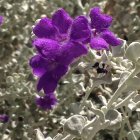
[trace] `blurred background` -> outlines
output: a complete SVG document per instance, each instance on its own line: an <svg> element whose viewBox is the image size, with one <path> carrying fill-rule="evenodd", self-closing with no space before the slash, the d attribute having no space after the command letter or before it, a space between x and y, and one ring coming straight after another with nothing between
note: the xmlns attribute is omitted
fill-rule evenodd
<svg viewBox="0 0 140 140"><path fill-rule="evenodd" d="M34 129L40 128L44 135L47 136L48 134L53 136L59 132L62 132L62 127L60 124L60 120L70 115L69 109L68 107L70 103L80 100L80 97L75 94L73 96L69 96L65 90L62 83L60 82L59 90L64 89L61 95L57 95L59 100L62 106L52 111L44 111L40 109L36 106L34 101L36 93L36 89L35 84L36 80L33 76L30 68L28 64L29 58L34 54L34 50L32 49L31 38L32 27L37 19L44 15L51 17L52 13L59 8L64 8L73 17L77 16L84 13L88 14L89 8L96 6L100 6L104 12L113 16L114 20L113 19L112 29L120 38L124 39L129 43L140 39L140 0L82 0L83 7L85 7L83 12L78 0L0 0L0 15L4 16L4 22L0 29L0 114L7 114L10 118L9 123L0 123L0 140L28 140L35 139ZM107 131L103 131L96 135L95 139L104 140L117 140L118 134L117 132ZM99 104L99 103L95 93L92 97L95 103ZM135 121L135 117L132 118L132 122Z"/></svg>

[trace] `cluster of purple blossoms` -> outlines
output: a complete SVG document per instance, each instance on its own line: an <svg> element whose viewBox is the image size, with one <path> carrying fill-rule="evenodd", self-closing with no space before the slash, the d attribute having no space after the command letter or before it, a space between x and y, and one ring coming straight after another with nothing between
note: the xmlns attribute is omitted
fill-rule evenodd
<svg viewBox="0 0 140 140"><path fill-rule="evenodd" d="M108 15L102 13L99 7L94 7L96 8L91 9L90 14L91 23L92 35L90 42L90 44L91 48L96 50L100 50L104 49L109 50L109 45L113 46L111 47L121 45L122 41L120 39L116 38L115 34L112 32L111 32L109 28L112 22L112 17Z"/></svg>
<svg viewBox="0 0 140 140"><path fill-rule="evenodd" d="M34 33L36 37L33 41L33 46L37 49L37 54L30 59L30 65L32 68L34 76L35 75L38 77L37 90L39 93L43 88L45 95L44 93L44 97L37 97L36 104L43 109L51 109L57 102L54 92L61 77L65 75L67 72L71 63L73 63L76 59L81 57L82 55L86 55L88 52L88 48L85 44L90 44L91 48L97 50L105 49L109 51L109 45L116 46L121 44L121 41L109 30L109 26L110 26L112 22L112 18L109 16L101 13L100 8L96 7L91 10L90 14L91 22L84 16L79 16L74 19L72 19L68 13L64 9L60 9L53 14L52 19L46 18L48 17L43 18L37 23L33 29L33 33Z"/></svg>

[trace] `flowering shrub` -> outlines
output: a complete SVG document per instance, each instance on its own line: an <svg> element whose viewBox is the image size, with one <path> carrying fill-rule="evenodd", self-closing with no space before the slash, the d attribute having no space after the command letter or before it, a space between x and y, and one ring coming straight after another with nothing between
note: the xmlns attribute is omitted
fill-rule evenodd
<svg viewBox="0 0 140 140"><path fill-rule="evenodd" d="M102 13L99 7L95 7L90 10L90 22L86 16L79 16L74 19L72 19L64 9L60 9L53 14L52 19L46 17L39 20L33 28L33 32L35 35L33 42L38 54L34 56L30 59L30 66L32 67L34 75L37 75L39 78L37 86L37 90L39 91L43 88L45 96L36 98L36 103L43 109L51 109L56 103L56 99L54 95L54 92L60 79L66 74L70 66L74 61L77 58L81 57L83 55L87 55L82 59L86 59L90 54L94 60L89 59L90 62L95 61L95 64L91 67L97 69L97 74L104 73L99 77L94 74L94 77L91 76L92 81L90 85L85 88L84 82L81 80L81 87L85 93L85 97L83 99L80 103L80 105L74 104L74 109L76 113L69 118L63 121L63 131L64 133L56 135L53 140L63 140L67 139L70 140L76 137L79 137L83 140L92 140L97 132L103 129L116 129L120 128L123 117L117 109L121 107L121 109L125 119L126 115L122 107L124 106L129 108L128 104L132 101L129 100L139 94L135 91L140 87L133 86L135 81L140 82L140 79L135 77L140 71L139 62L139 51L140 43L137 42L133 43L124 51L126 42L116 37L113 32L110 31L109 28L112 22L112 17L108 15ZM101 95L99 97L103 104L103 106L99 109L95 108L92 102L87 100L93 88L98 86L101 84L108 84L112 83L112 76L109 69L111 67L115 68L114 61L113 57L121 56L125 55L127 61L130 65L122 69L128 70L126 69L133 69L128 73L126 72L122 73L118 87L108 102L105 97ZM91 118L93 119L86 119L90 116L83 117L80 113L84 107L85 107L96 115ZM131 86L131 90L127 93L131 94L123 100L119 101L118 102L118 98L122 92L126 92ZM39 140L44 140L44 137L38 129L37 131L37 136ZM129 135L136 140L138 138L132 130ZM102 68L100 68L100 63L105 62L102 64ZM135 106L140 103L135 103L134 107ZM45 139L53 139L49 137ZM127 122L128 126L129 128L129 122ZM137 51L135 54L135 48ZM65 132L68 135L64 135ZM132 65L131 61L134 63ZM105 69L105 64L107 66ZM131 66L134 65L134 68ZM79 111L79 115L77 114ZM91 48L90 50L89 45Z"/></svg>
<svg viewBox="0 0 140 140"><path fill-rule="evenodd" d="M73 20L65 10L60 9L53 14L52 19L46 18L48 17L43 18L37 23L33 29L33 33L34 33L36 37L33 41L33 44L37 50L38 54L31 58L30 65L33 69L33 73L39 77L37 88L38 92L42 89L44 90L45 96L37 99L37 104L44 109L50 109L52 105L55 105L56 101L54 97L53 93L57 86L58 82L62 76L64 76L67 72L70 64L77 58L88 53L88 47L84 45L91 43L90 44L91 48L96 50L100 50L105 49L109 50L109 44L113 46L121 45L121 40L117 39L113 33L108 29L112 21L112 19L110 16L102 14L98 6L90 10L90 14L91 22L84 16L78 16ZM46 101L46 105L44 105L44 101ZM51 103L49 106L47 102ZM48 97L53 96L53 98ZM45 99L48 98L48 101ZM61 23L60 21L61 18Z"/></svg>
<svg viewBox="0 0 140 140"><path fill-rule="evenodd" d="M1 106L0 111L0 139L4 140L21 139L56 140L73 139L77 140L82 139L88 140L93 139L101 140L110 139L139 139L139 83L139 37L140 33L139 26L139 4L138 0L128 1L121 0L117 1L111 0L104 1L76 0L58 0L60 1L53 0L49 1L43 0L30 1L24 0L19 1L7 0L0 0L0 12L4 17L4 23L0 30L0 44L1 48L0 57L0 102ZM86 53L80 55L75 50L77 57L73 57L73 51L69 51L72 45L73 50L80 46L86 49ZM34 47L30 49L31 45L30 38L31 27L36 19L41 17L41 20L37 20L33 30L34 33L32 43ZM38 30L42 33L38 36L34 31L34 29L45 19L46 26L38 26ZM41 88L36 91L34 82L38 79L37 86L41 78L43 83L40 84ZM52 14L61 7L68 10L57 14ZM30 65L35 76L32 76L30 68L28 64L28 60L31 56ZM56 88L43 84L45 83L50 84L49 79ZM66 72L62 73L60 68L67 67ZM113 31L119 35L122 39L117 38ZM46 27L51 30L46 33ZM33 43L40 43L39 47ZM32 67L31 61L36 63ZM69 20L67 25L64 19ZM58 14L65 17L61 19ZM67 54L62 58L64 52ZM44 14L48 15L44 18ZM59 20L54 20L58 17ZM53 92L48 91L53 89ZM83 15L77 17L77 15ZM64 32L68 29L68 32ZM34 134L36 131L36 137ZM39 109L36 104L40 107ZM101 7L96 7L96 5ZM112 23L113 16L113 25Z"/></svg>

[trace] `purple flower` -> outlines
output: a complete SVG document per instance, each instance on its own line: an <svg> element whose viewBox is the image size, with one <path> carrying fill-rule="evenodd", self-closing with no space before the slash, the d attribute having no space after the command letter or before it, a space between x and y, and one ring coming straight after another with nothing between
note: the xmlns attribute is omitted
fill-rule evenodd
<svg viewBox="0 0 140 140"><path fill-rule="evenodd" d="M74 40L83 42L84 43L88 43L91 37L91 31L89 23L86 17L82 16L80 16L76 18L73 23L71 30L70 38Z"/></svg>
<svg viewBox="0 0 140 140"><path fill-rule="evenodd" d="M48 94L43 97L37 97L36 99L36 103L41 109L45 110L52 109L54 105L58 104L57 103L57 100L54 94L55 93L51 93L49 94Z"/></svg>
<svg viewBox="0 0 140 140"><path fill-rule="evenodd" d="M52 19L47 18L47 17L43 18L37 23L33 29L34 34L36 35L36 39L33 41L33 45L34 45L38 53L37 55L33 56L30 60L30 66L32 67L33 71L34 74L39 77L38 83L37 85L37 89L39 92L42 88L44 90L45 94L49 94L53 92L57 88L57 84L61 77L65 75L67 73L69 65L76 59L83 55L87 54L87 49L85 45L83 44L90 38L91 32L89 26L88 20L83 16L76 17L74 21L63 9L60 9L54 13L52 17Z"/></svg>
<svg viewBox="0 0 140 140"><path fill-rule="evenodd" d="M0 115L0 121L4 123L8 122L9 120L9 116L5 114L1 114L3 115Z"/></svg>
<svg viewBox="0 0 140 140"><path fill-rule="evenodd" d="M0 17L0 25L2 25L3 21L3 17L1 15Z"/></svg>
<svg viewBox="0 0 140 140"><path fill-rule="evenodd" d="M108 15L102 13L99 7L95 7L91 9L90 13L91 23L91 27L93 32L92 37L90 43L91 48L93 49L100 50L104 49L109 50L109 45L114 46L116 46L121 45L122 41L116 37L114 33L109 30L109 28L111 25L112 21L112 17Z"/></svg>
<svg viewBox="0 0 140 140"><path fill-rule="evenodd" d="M109 45L103 38L99 37L96 37L92 38L92 39L90 43L91 48L94 49L99 50L104 49L109 50Z"/></svg>
<svg viewBox="0 0 140 140"><path fill-rule="evenodd" d="M109 27L110 27L111 24L113 19L112 18L111 16L107 15L102 13L99 7L95 7L91 9L90 13L91 23L91 27L94 28L99 31L103 29L105 29Z"/></svg>
<svg viewBox="0 0 140 140"><path fill-rule="evenodd" d="M52 19L46 18L48 17L43 18L37 23L33 29L33 33L39 38L43 38L50 39L57 41L62 45L69 41L77 41L75 42L83 41L83 42L90 38L91 33L89 24L87 18L84 16L79 16L74 19L74 20L62 9L60 9L54 13L52 17ZM61 18L61 22L60 20Z"/></svg>
<svg viewBox="0 0 140 140"><path fill-rule="evenodd" d="M104 49L109 51L109 45L113 46L117 46L121 44L121 42L114 34L114 33L109 30L109 28L112 22L112 17L102 13L98 7L94 7L96 8L91 9L90 14L91 22L84 16L79 16L74 19L72 19L69 15L64 9L60 9L53 14L51 19L47 17L43 18L37 23L33 29L33 33L34 33L36 37L33 41L33 45L37 51L37 54L31 58L29 62L33 72L38 78L37 88L38 92L44 90L45 96L37 98L36 102L41 108L48 109L52 109L51 105L55 105L56 101L53 94L56 88L59 81L67 72L71 63L72 63L78 58L88 53L88 47L84 46L89 42L92 49L100 50Z"/></svg>

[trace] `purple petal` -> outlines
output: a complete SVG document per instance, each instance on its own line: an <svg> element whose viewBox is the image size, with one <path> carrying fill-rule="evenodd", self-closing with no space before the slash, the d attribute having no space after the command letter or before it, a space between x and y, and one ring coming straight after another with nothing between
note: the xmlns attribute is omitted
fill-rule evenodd
<svg viewBox="0 0 140 140"><path fill-rule="evenodd" d="M39 55L36 55L31 58L29 63L33 70L33 73L38 76L42 76L48 69L48 67L49 67L47 62L44 58Z"/></svg>
<svg viewBox="0 0 140 140"><path fill-rule="evenodd" d="M56 41L49 39L36 39L33 43L33 44L37 49L39 53L49 61L51 62L52 61L56 58L56 56L60 55L59 48L60 50L60 47L57 41Z"/></svg>
<svg viewBox="0 0 140 140"><path fill-rule="evenodd" d="M109 45L103 38L99 37L95 37L91 40L90 44L91 48L97 50L103 50L104 49L109 50Z"/></svg>
<svg viewBox="0 0 140 140"><path fill-rule="evenodd" d="M36 100L36 104L41 108L44 110L52 109L55 104L56 106L57 100L54 94L55 93L49 93L51 94L48 94L43 97L37 97Z"/></svg>
<svg viewBox="0 0 140 140"><path fill-rule="evenodd" d="M107 28L111 25L112 21L112 17L108 15L104 14L102 14L100 8L98 7L94 7L96 8L92 8L90 12L91 23L91 27L97 29L97 30L101 30Z"/></svg>
<svg viewBox="0 0 140 140"><path fill-rule="evenodd" d="M68 69L68 66L64 65L59 65L53 70L52 75L54 79L58 79L58 80L67 73Z"/></svg>
<svg viewBox="0 0 140 140"><path fill-rule="evenodd" d="M65 75L68 70L68 67L63 65L59 65L57 66L50 72L48 72L43 75L42 76L39 80L37 85L37 89L39 92L42 88L46 94L49 93L54 92L57 86L57 84L60 79L63 75Z"/></svg>
<svg viewBox="0 0 140 140"><path fill-rule="evenodd" d="M58 80L60 79L55 79L52 74L51 72L48 72L46 73L40 77L40 79L38 81L37 87L38 93L42 88L46 94L53 92L54 92L57 86Z"/></svg>
<svg viewBox="0 0 140 140"><path fill-rule="evenodd" d="M1 15L0 17L0 25L2 25L3 21L3 17Z"/></svg>
<svg viewBox="0 0 140 140"><path fill-rule="evenodd" d="M68 30L70 27L72 23L72 19L67 12L63 9L60 9L54 13L52 17L52 21L53 25L55 25L59 31L59 33L64 34L65 34L69 31Z"/></svg>
<svg viewBox="0 0 140 140"><path fill-rule="evenodd" d="M55 27L53 26L52 21L52 20L46 17L44 18L43 18L38 22L40 23L37 23L33 29L33 32L37 37L42 38L55 39L57 34L57 31Z"/></svg>
<svg viewBox="0 0 140 140"><path fill-rule="evenodd" d="M72 63L73 60L83 55L86 55L88 51L87 47L77 42L71 42L73 41L69 42L62 46L61 55L58 59L59 62L64 65L70 65L68 64Z"/></svg>
<svg viewBox="0 0 140 140"><path fill-rule="evenodd" d="M112 46L117 46L122 44L122 41L116 37L114 33L108 30L106 30L101 33L101 37L109 44Z"/></svg>
<svg viewBox="0 0 140 140"><path fill-rule="evenodd" d="M72 40L79 41L84 41L84 42L90 39L91 35L91 30L90 32L89 24L87 18L83 16L78 16L80 17L77 17L74 21L72 25L70 37Z"/></svg>

